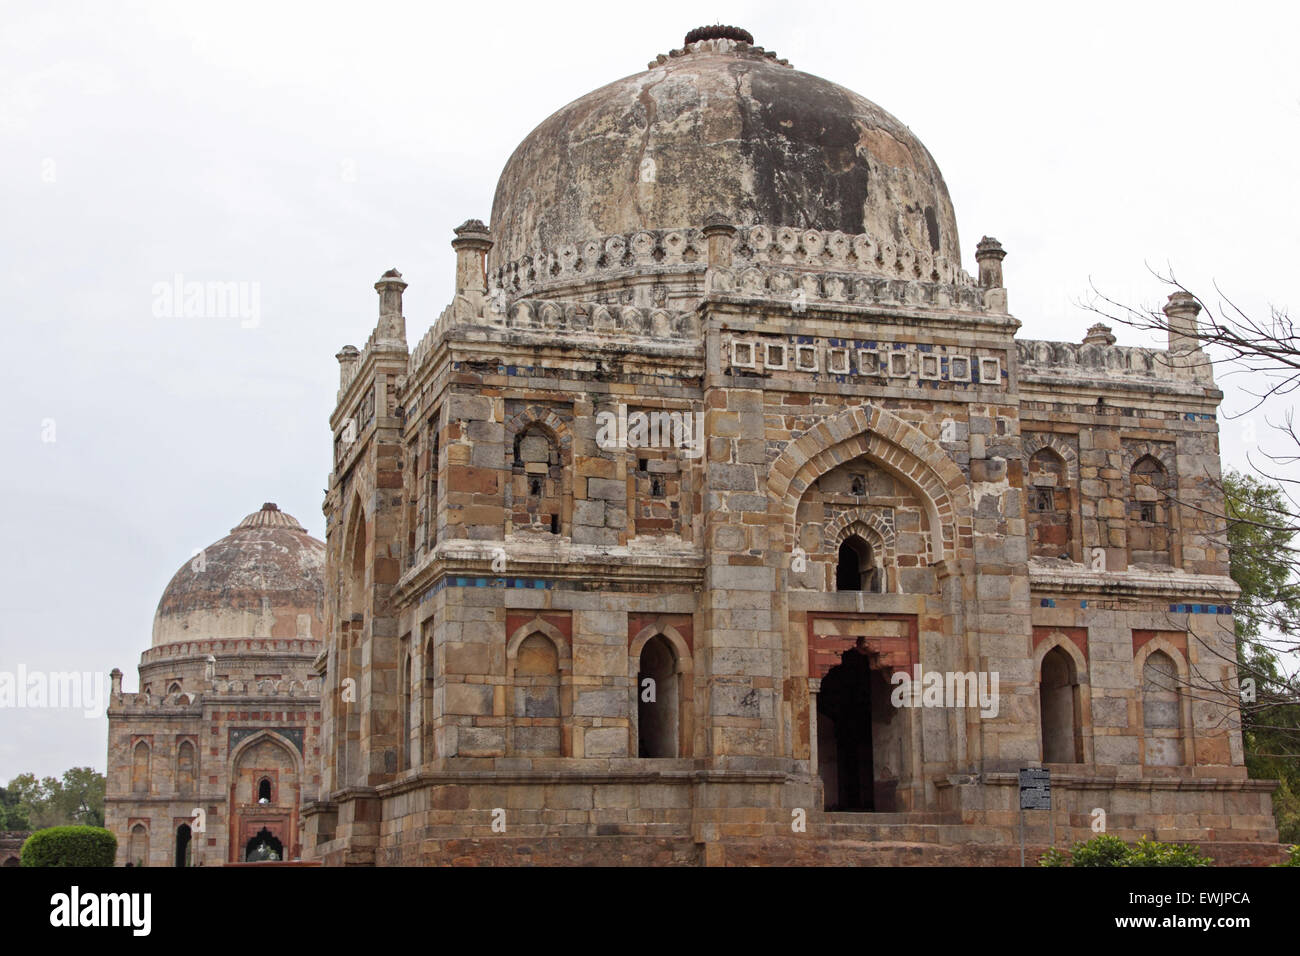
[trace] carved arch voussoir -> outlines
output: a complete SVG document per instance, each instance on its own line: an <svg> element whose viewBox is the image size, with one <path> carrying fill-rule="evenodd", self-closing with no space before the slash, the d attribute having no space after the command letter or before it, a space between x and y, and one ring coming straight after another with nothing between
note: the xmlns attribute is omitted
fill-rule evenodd
<svg viewBox="0 0 1300 956"><path fill-rule="evenodd" d="M512 445L515 436L533 424L539 424L549 430L562 450L567 451L572 445L572 433L567 423L549 407L536 405L529 405L510 418L505 425L505 442L508 448Z"/></svg>
<svg viewBox="0 0 1300 956"><path fill-rule="evenodd" d="M768 484L772 510L783 517L787 539L793 541L795 512L806 489L823 474L846 461L865 455L920 492L929 516L935 561L955 556L959 522L969 525L970 501L966 477L939 444L911 424L877 406L864 403L827 418L787 445L771 467Z"/></svg>
<svg viewBox="0 0 1300 956"><path fill-rule="evenodd" d="M833 553L855 529L855 525L863 526L868 529L874 539L871 543L882 548L883 552L892 559L895 549L895 532L878 511L867 508L855 508L841 513L825 527L823 538L828 553Z"/></svg>
<svg viewBox="0 0 1300 956"><path fill-rule="evenodd" d="M1077 453L1073 446L1061 436L1048 433L1029 433L1024 436L1022 446L1024 458L1027 463L1037 452L1046 448L1056 453L1065 462L1068 480L1073 484L1079 481L1079 466Z"/></svg>

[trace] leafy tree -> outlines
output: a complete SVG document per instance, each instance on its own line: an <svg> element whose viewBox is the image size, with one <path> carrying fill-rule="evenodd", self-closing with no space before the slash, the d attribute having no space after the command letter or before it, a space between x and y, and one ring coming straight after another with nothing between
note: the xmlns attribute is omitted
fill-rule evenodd
<svg viewBox="0 0 1300 956"><path fill-rule="evenodd" d="M5 791L14 796L18 808L28 827L40 829L69 825L102 826L104 821L105 777L91 768L79 767L64 772L62 779L49 776L39 780L31 773L20 774L11 780Z"/></svg>
<svg viewBox="0 0 1300 956"><path fill-rule="evenodd" d="M1269 639L1271 634L1281 634L1283 643L1300 631L1300 588L1294 574L1294 529L1287 520L1288 501L1282 488L1248 475L1230 471L1223 480L1231 575L1242 591L1234 609L1239 681L1242 690L1242 733L1247 766L1251 777L1280 780L1273 801L1281 841L1300 843L1300 707L1278 658L1288 650Z"/></svg>
<svg viewBox="0 0 1300 956"><path fill-rule="evenodd" d="M23 831L31 828L27 808L22 804L19 794L12 789L0 787L0 831Z"/></svg>
<svg viewBox="0 0 1300 956"><path fill-rule="evenodd" d="M76 767L65 772L56 799L61 812L74 823L94 827L102 827L104 822L104 805L106 790L106 777L88 767Z"/></svg>

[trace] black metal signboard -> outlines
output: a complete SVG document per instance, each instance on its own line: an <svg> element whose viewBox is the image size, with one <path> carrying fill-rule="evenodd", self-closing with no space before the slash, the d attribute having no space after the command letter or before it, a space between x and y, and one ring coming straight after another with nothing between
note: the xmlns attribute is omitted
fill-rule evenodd
<svg viewBox="0 0 1300 956"><path fill-rule="evenodd" d="M1051 810L1051 800L1050 771L1043 769L1020 769L1019 776L1020 810Z"/></svg>

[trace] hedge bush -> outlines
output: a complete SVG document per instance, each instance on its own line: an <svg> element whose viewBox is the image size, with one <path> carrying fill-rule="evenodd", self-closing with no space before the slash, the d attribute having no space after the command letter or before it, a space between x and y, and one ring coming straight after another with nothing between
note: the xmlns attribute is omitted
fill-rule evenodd
<svg viewBox="0 0 1300 956"><path fill-rule="evenodd" d="M109 867L114 865L117 848L117 839L109 830L100 827L82 826L58 826L36 831L23 844L20 854L20 866L27 867Z"/></svg>
<svg viewBox="0 0 1300 956"><path fill-rule="evenodd" d="M1054 848L1050 849L1039 858L1040 865L1051 867L1205 867L1213 865L1213 858L1204 856L1197 847L1190 845L1161 843L1141 838L1136 845L1130 846L1121 839L1110 835L1099 835L1086 842L1075 842L1068 854Z"/></svg>

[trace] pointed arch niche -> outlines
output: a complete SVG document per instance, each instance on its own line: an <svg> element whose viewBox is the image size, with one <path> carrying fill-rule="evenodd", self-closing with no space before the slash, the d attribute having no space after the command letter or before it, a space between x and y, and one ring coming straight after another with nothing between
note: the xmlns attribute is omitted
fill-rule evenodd
<svg viewBox="0 0 1300 956"><path fill-rule="evenodd" d="M516 628L507 642L506 654L507 676L507 698L510 717L507 729L507 752L512 755L543 757L572 756L571 736L565 730L572 713L572 656L569 642L559 628L539 616Z"/></svg>
<svg viewBox="0 0 1300 956"><path fill-rule="evenodd" d="M1092 715L1086 630L1071 628L1069 633L1060 629L1039 627L1034 629L1033 677L1038 686L1038 712L1040 760L1046 763L1093 763Z"/></svg>

